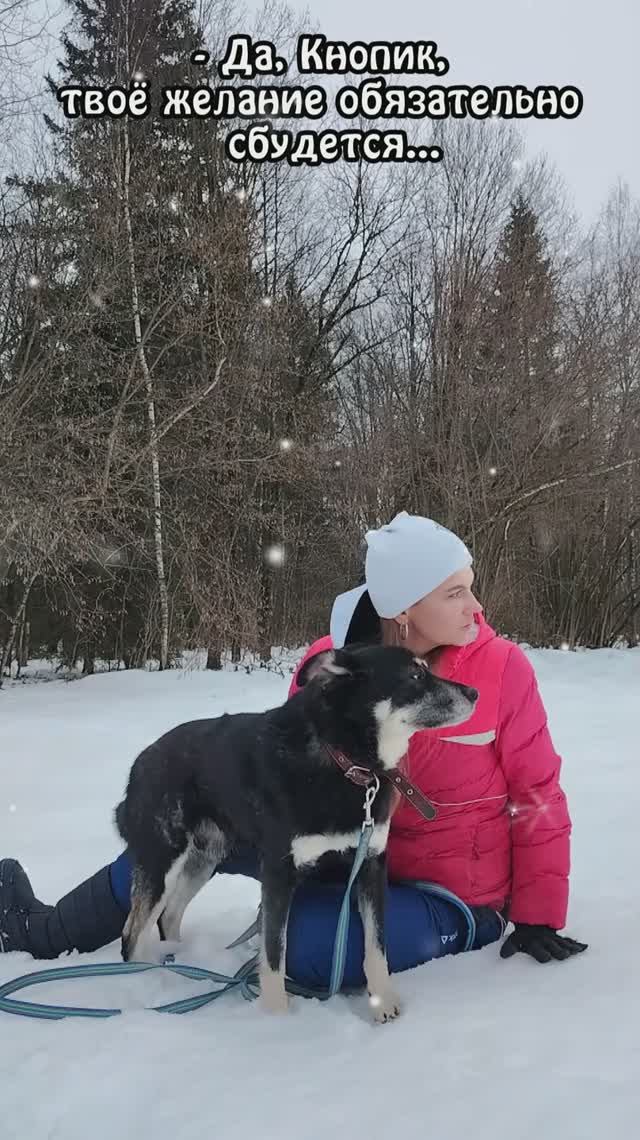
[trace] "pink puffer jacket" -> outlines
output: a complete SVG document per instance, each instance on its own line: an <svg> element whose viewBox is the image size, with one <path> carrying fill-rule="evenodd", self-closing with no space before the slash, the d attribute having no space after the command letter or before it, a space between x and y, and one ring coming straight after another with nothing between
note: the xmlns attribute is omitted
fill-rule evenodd
<svg viewBox="0 0 640 1140"><path fill-rule="evenodd" d="M473 717L460 726L416 732L411 740L405 767L409 776L438 807L438 817L429 823L404 798L399 802L392 818L387 851L389 879L433 880L454 892L470 905L488 904L498 909L507 907L511 922L542 923L559 930L565 926L567 912L571 821L559 778L561 761L553 746L533 667L518 645L498 636L479 613L477 640L463 648L446 647L433 669L436 674L477 688L480 694ZM326 636L311 645L293 677L289 695L297 692L297 672L305 660L333 645Z"/></svg>

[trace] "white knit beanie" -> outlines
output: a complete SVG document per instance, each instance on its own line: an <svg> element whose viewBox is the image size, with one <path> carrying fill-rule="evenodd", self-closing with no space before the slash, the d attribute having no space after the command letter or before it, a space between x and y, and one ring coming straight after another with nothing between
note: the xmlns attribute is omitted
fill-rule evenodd
<svg viewBox="0 0 640 1140"><path fill-rule="evenodd" d="M381 618L395 617L430 593L456 572L473 564L472 556L464 543L452 532L431 519L401 511L389 524L366 533L367 551L365 567L366 584L372 604Z"/></svg>

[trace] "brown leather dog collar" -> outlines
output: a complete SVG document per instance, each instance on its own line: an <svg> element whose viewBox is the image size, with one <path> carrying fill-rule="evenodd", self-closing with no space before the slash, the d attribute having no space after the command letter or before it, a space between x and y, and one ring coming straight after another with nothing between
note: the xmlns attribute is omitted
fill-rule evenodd
<svg viewBox="0 0 640 1140"><path fill-rule="evenodd" d="M375 774L383 777L412 804L425 819L432 820L438 815L435 807L413 783L399 769L395 768ZM329 745L325 745L327 752L351 782L364 787L370 786L374 782L374 773L369 767L354 764L346 755L333 749Z"/></svg>

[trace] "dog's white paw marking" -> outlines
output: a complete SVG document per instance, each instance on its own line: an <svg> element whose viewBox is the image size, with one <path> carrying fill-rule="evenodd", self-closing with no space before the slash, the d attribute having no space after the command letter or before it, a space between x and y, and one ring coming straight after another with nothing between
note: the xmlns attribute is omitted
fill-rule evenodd
<svg viewBox="0 0 640 1140"><path fill-rule="evenodd" d="M282 1014L287 1013L289 1007L288 996L286 991L279 995L271 994L261 994L261 1003L263 1010L269 1013Z"/></svg>
<svg viewBox="0 0 640 1140"><path fill-rule="evenodd" d="M370 1003L374 1013L374 1018L377 1023L383 1023L395 1019L402 1011L402 1006L399 997L392 988L388 988L381 993L376 993L370 994Z"/></svg>
<svg viewBox="0 0 640 1140"><path fill-rule="evenodd" d="M260 974L260 1000L263 1009L270 1013L286 1013L288 1009L288 995L284 986L284 979L279 973L271 971L265 971Z"/></svg>

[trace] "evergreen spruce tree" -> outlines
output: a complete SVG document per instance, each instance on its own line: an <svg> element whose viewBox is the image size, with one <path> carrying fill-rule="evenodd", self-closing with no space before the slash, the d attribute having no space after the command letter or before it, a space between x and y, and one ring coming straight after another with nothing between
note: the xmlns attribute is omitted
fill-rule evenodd
<svg viewBox="0 0 640 1140"><path fill-rule="evenodd" d="M514 202L499 245L494 270L487 289L483 334L474 372L476 405L479 413L476 422L476 447L488 465L496 465L504 458L495 451L500 439L508 447L503 431L520 439L524 432L539 456L542 451L548 460L560 436L557 410L561 395L559 308L551 265L545 251L545 244L536 215L520 193Z"/></svg>
<svg viewBox="0 0 640 1140"><path fill-rule="evenodd" d="M97 547L102 540L126 552L121 568L87 569L85 549L78 552L81 574L70 567L72 620L91 633L82 639L87 660L124 637L130 618L139 615L126 640L133 634L137 648L120 644L122 655L138 659L150 651L166 665L169 647L157 644L157 587L164 596L163 626L167 626L168 567L162 565L171 512L161 515L163 502L174 498L175 464L150 464L148 448L159 425L175 416L198 386L205 387L219 354L209 341L208 296L220 294L207 278L224 241L227 252L240 243L240 264L247 263L240 206L233 194L220 192L221 141L205 126L158 116L161 88L197 81L190 53L203 45L190 0L128 0L124 5L107 0L68 0L72 15L57 78L47 77L52 95L63 86L106 88L144 79L149 85L151 113L143 118L46 118L55 141L56 175L45 184L22 185L34 209L34 268L39 276L27 339L32 360L40 339L49 337L46 384L40 386L42 421L50 425L53 416L67 434L65 452L60 462L60 437L49 431L52 476L57 470L62 483L81 482L93 507L85 512L86 547ZM146 458L118 474L136 451ZM43 233L51 235L44 259L39 253ZM127 605L122 597L127 578Z"/></svg>

